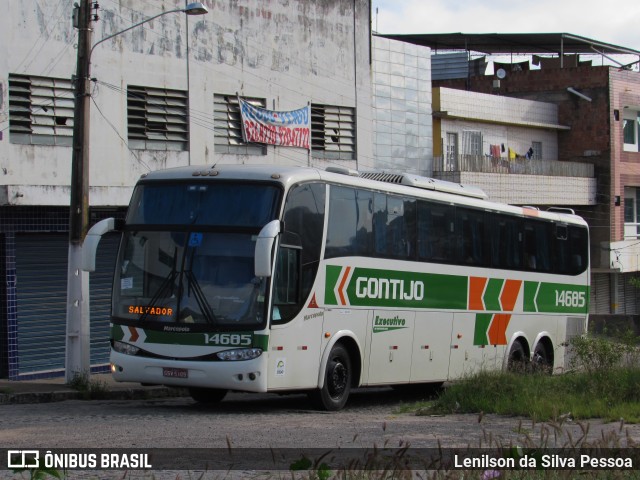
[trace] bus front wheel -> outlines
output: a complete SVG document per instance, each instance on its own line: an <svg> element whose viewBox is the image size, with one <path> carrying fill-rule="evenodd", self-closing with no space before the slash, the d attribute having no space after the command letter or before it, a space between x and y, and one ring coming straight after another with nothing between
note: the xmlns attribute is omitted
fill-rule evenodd
<svg viewBox="0 0 640 480"><path fill-rule="evenodd" d="M205 404L213 404L221 402L227 394L227 390L222 389L206 388L197 388L189 388L189 393L192 398L197 402Z"/></svg>
<svg viewBox="0 0 640 480"><path fill-rule="evenodd" d="M323 387L310 393L311 399L317 407L330 411L334 411L342 409L346 403L350 392L352 379L351 361L347 350L341 345L337 345L332 348L327 364L325 374Z"/></svg>

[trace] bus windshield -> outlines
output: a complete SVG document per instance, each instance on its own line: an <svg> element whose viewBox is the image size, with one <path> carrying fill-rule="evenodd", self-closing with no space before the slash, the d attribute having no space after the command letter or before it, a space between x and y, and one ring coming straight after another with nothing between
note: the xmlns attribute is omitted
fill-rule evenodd
<svg viewBox="0 0 640 480"><path fill-rule="evenodd" d="M226 328L257 328L265 322L265 280L254 276L254 255L256 236L262 226L275 217L279 196L279 189L271 185L210 184L146 184L137 187L128 215L116 267L112 306L114 319L148 323L180 323L186 330Z"/></svg>

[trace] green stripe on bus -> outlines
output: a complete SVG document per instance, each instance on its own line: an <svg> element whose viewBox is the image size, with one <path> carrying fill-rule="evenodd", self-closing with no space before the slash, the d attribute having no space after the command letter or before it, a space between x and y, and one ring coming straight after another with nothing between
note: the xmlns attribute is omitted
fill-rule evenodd
<svg viewBox="0 0 640 480"><path fill-rule="evenodd" d="M337 283L342 267L330 265L326 266L326 280L325 299L325 303L332 305L337 305L338 303L335 295L334 288Z"/></svg>
<svg viewBox="0 0 640 480"><path fill-rule="evenodd" d="M589 287L585 285L572 285L553 283L525 282L525 291L524 312L533 312L564 313L586 314L588 312L589 298Z"/></svg>
<svg viewBox="0 0 640 480"><path fill-rule="evenodd" d="M501 311L501 307L499 298L504 284L504 280L500 279L489 279L483 298L485 310L490 311Z"/></svg>
<svg viewBox="0 0 640 480"><path fill-rule="evenodd" d="M247 331L223 332L201 332L195 333L173 332L167 332L117 325L113 325L111 332L111 339L118 341L131 341L130 335L126 335L123 329L130 330L135 330L139 338L144 337L144 343L163 344L176 344L194 346L211 346L238 347L251 347L260 348L264 350L268 349L269 336L264 334L257 334Z"/></svg>
<svg viewBox="0 0 640 480"><path fill-rule="evenodd" d="M488 334L488 330L492 319L494 314L488 313L480 313L476 315L475 321L474 338L473 345L489 345Z"/></svg>

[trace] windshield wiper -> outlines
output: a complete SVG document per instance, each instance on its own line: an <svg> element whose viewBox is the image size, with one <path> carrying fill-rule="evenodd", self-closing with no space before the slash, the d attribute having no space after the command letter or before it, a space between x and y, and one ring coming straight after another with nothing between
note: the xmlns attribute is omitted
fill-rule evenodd
<svg viewBox="0 0 640 480"><path fill-rule="evenodd" d="M139 319L140 322L144 322L148 316L153 306L154 307L158 300L164 296L166 291L171 287L171 292L173 289L175 279L178 274L176 270L176 266L177 248L174 249L173 263L172 268L168 275L167 275L158 289L154 295L151 299L145 310L142 314Z"/></svg>
<svg viewBox="0 0 640 480"><path fill-rule="evenodd" d="M174 270L169 273L169 274L164 280L160 287L156 293L151 299L147 306L146 310L141 314L139 321L144 322L148 315L151 310L156 304L161 297L165 296L165 291L169 290L169 286L172 285L178 273Z"/></svg>
<svg viewBox="0 0 640 480"><path fill-rule="evenodd" d="M189 282L189 290L193 289L194 296L207 322L211 324L217 323L217 318L213 312L211 307L207 300L205 295L196 277L191 270L185 270L184 272Z"/></svg>

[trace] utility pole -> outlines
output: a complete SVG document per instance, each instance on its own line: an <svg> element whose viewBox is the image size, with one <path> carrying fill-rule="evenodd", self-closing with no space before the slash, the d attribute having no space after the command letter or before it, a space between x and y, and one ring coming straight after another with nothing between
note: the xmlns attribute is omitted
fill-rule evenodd
<svg viewBox="0 0 640 480"><path fill-rule="evenodd" d="M69 383L75 375L89 374L89 338L90 334L89 317L89 280L88 273L82 270L82 245L87 232L89 217L89 154L90 110L90 57L92 37L91 21L92 21L91 0L79 0L74 12L74 25L78 30L77 61L75 80L75 93L72 162L70 191L69 242L68 265L66 336L65 380Z"/></svg>
<svg viewBox="0 0 640 480"><path fill-rule="evenodd" d="M98 4L92 0L81 0L74 7L74 27L78 29L77 65L75 79L75 92L71 180L70 188L69 245L68 261L65 378L68 384L75 376L89 374L90 367L89 276L83 261L83 246L89 225L89 155L90 133L91 55L95 46L162 16L179 12L189 15L203 15L208 13L207 7L200 2L189 3L186 7L162 12L132 25L122 30L102 38L92 45L92 33L91 22L97 19L97 14L92 13L93 9L98 9ZM95 255L97 240L92 238L86 250ZM92 232L92 237L106 232L98 223L96 232Z"/></svg>

